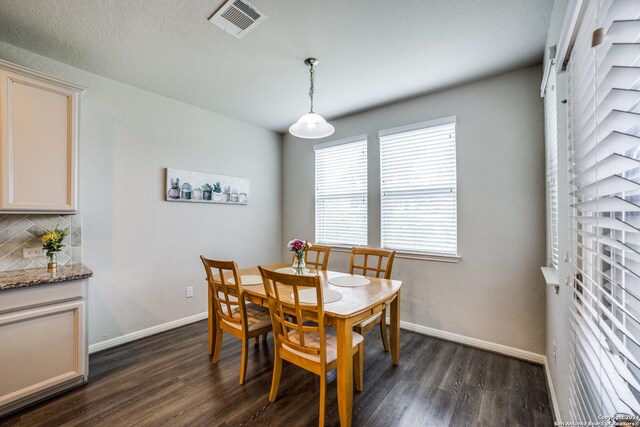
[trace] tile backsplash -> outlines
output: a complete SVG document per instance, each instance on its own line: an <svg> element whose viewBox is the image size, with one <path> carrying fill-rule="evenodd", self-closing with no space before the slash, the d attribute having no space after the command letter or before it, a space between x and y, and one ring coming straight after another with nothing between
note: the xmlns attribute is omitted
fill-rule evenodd
<svg viewBox="0 0 640 427"><path fill-rule="evenodd" d="M17 270L40 267L46 267L47 263L46 257L28 258L23 258L23 249L31 247L42 247L39 237L45 230L53 228L57 225L61 228L70 228L70 233L65 239L63 249L57 255L57 265L64 265L82 262L81 235L81 218L79 214L69 215L17 214L0 215L0 271Z"/></svg>

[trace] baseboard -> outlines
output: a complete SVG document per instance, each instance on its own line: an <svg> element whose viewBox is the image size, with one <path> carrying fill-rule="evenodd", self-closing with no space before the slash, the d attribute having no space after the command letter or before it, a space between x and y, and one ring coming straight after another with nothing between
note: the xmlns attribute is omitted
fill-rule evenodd
<svg viewBox="0 0 640 427"><path fill-rule="evenodd" d="M549 367L548 361L545 356L544 370L547 382L548 390L551 402L552 410L555 423L560 423L561 420L558 403L556 395L553 384L551 373Z"/></svg>
<svg viewBox="0 0 640 427"><path fill-rule="evenodd" d="M438 338L489 351L542 365L545 365L546 357L543 355L520 349L479 339L437 329L404 321L400 321L400 328L406 330Z"/></svg>
<svg viewBox="0 0 640 427"><path fill-rule="evenodd" d="M179 319L127 334L89 345L89 354L90 354L104 350L146 337L199 321L208 318L208 312L203 312L198 314Z"/></svg>

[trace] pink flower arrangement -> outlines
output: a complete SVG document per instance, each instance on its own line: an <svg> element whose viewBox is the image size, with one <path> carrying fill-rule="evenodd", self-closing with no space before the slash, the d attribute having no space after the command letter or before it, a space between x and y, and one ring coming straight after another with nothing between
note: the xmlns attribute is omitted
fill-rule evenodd
<svg viewBox="0 0 640 427"><path fill-rule="evenodd" d="M289 250L298 254L302 253L312 246L308 240L306 240L294 239L289 242L287 246Z"/></svg>

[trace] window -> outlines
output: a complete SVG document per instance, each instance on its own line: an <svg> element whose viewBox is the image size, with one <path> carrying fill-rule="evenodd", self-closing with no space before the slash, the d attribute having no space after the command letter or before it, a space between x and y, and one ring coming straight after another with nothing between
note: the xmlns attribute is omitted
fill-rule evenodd
<svg viewBox="0 0 640 427"><path fill-rule="evenodd" d="M636 18L640 15L640 1L595 0L584 4L585 9L568 65L569 77L569 186L568 190L571 258L572 293L571 320L573 363L569 372L571 417L576 421L597 421L600 415L611 416L617 413L640 414L640 60L637 53L640 48L640 27Z"/></svg>
<svg viewBox="0 0 640 427"><path fill-rule="evenodd" d="M547 238L548 246L547 251L548 265L555 268L558 267L558 177L557 150L557 118L556 95L556 72L555 65L551 62L547 83L544 94L545 128L546 154L547 212Z"/></svg>
<svg viewBox="0 0 640 427"><path fill-rule="evenodd" d="M315 200L316 242L324 244L351 246L363 246L367 244L367 144L366 135L361 137L314 146L315 154L315 174L316 196Z"/></svg>
<svg viewBox="0 0 640 427"><path fill-rule="evenodd" d="M455 117L380 132L381 214L381 247L406 252L436 254L457 256L456 175L456 156Z"/></svg>

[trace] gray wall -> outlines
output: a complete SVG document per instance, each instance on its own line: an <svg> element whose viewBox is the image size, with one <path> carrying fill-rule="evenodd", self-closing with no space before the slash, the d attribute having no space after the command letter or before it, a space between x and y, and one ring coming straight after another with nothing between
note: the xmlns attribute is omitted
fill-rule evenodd
<svg viewBox="0 0 640 427"><path fill-rule="evenodd" d="M567 98L567 73L563 72L557 75L557 127L558 153L558 221L559 243L559 258L558 274L561 284L558 295L554 293L553 286L547 286L546 324L547 328L547 349L548 365L558 405L557 409L562 420L569 420L570 409L569 396L570 347L569 332L569 311L572 304L572 288L564 286L564 278L571 273L568 264L563 261L567 252L569 239L568 229L569 225L568 208L568 188L566 168L567 162L567 104L563 104L562 100ZM547 47L557 45L569 0L556 0L550 23L547 41ZM553 352L553 347L556 343L556 354L554 359Z"/></svg>
<svg viewBox="0 0 640 427"><path fill-rule="evenodd" d="M273 132L101 77L0 42L0 58L88 87L81 104L81 124L79 154L79 205L83 220L83 258L86 265L94 270L95 276L90 282L89 299L90 344L207 311L205 277L199 255L237 260L243 266L279 261L281 241L280 218L281 208L281 136ZM170 167L246 177L250 179L250 201L248 206L206 205L164 202L164 167ZM186 286L195 286L195 298L185 299Z"/></svg>
<svg viewBox="0 0 640 427"><path fill-rule="evenodd" d="M404 321L513 347L541 354L545 353L545 286L539 268L545 261L545 231L543 106L539 93L542 67L538 65L462 86L335 120L336 133L326 140L340 139L366 133L368 137L369 185L369 246L379 246L379 151L378 130L455 115L457 120L458 216L458 248L462 259L458 264L397 258L393 277L404 281L401 316ZM312 146L319 141L302 140L286 135L283 148L283 242L293 238L314 239L314 155ZM331 269L345 270L348 266L348 254L333 252L330 261ZM283 260L291 257L283 250Z"/></svg>

